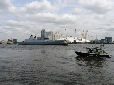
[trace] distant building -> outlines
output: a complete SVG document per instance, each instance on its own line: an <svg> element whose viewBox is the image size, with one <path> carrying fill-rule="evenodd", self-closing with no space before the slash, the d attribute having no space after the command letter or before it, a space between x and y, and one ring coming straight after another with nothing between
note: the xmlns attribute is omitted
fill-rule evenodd
<svg viewBox="0 0 114 85"><path fill-rule="evenodd" d="M14 43L12 39L8 39L7 44L13 44Z"/></svg>
<svg viewBox="0 0 114 85"><path fill-rule="evenodd" d="M17 39L13 39L13 43L17 43Z"/></svg>
<svg viewBox="0 0 114 85"><path fill-rule="evenodd" d="M61 38L61 34L58 32L57 31L54 35L54 39L56 40Z"/></svg>
<svg viewBox="0 0 114 85"><path fill-rule="evenodd" d="M0 41L0 44L6 44L6 42L7 41L4 40Z"/></svg>
<svg viewBox="0 0 114 85"><path fill-rule="evenodd" d="M46 34L45 29L42 29L41 32L41 38L46 38Z"/></svg>
<svg viewBox="0 0 114 85"><path fill-rule="evenodd" d="M61 38L61 34L58 32L55 33L55 34L51 31L46 32L45 29L42 29L41 31L41 39L48 38L50 40L56 40ZM39 39L40 39L40 38L36 38Z"/></svg>
<svg viewBox="0 0 114 85"><path fill-rule="evenodd" d="M46 32L46 38L49 38L49 40L54 40L54 36L52 31L48 31L50 32Z"/></svg>
<svg viewBox="0 0 114 85"><path fill-rule="evenodd" d="M112 37L105 37L105 39L102 39L98 41L101 43L108 43L112 42Z"/></svg>
<svg viewBox="0 0 114 85"><path fill-rule="evenodd" d="M105 41L105 39L103 39L99 40L100 43L104 43Z"/></svg>
<svg viewBox="0 0 114 85"><path fill-rule="evenodd" d="M112 37L105 37L105 42L112 42Z"/></svg>
<svg viewBox="0 0 114 85"><path fill-rule="evenodd" d="M94 40L96 41L94 42L99 43L99 40L97 39Z"/></svg>
<svg viewBox="0 0 114 85"><path fill-rule="evenodd" d="M90 42L90 41L81 37L75 37L69 36L71 37L67 37L58 39L59 40L67 40L71 43L77 42L78 43Z"/></svg>

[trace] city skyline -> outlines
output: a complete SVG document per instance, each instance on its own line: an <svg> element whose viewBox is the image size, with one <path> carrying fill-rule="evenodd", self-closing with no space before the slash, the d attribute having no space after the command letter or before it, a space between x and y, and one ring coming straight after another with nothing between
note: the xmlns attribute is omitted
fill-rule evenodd
<svg viewBox="0 0 114 85"><path fill-rule="evenodd" d="M82 34L83 30L86 31L88 30L88 35L93 37L95 40L96 34L98 39L104 38L105 36L109 37L113 37L114 36L113 31L114 31L114 27L113 23L114 17L113 13L114 11L114 0L101 0L103 1L97 0L90 0L92 1L86 0L42 0L23 0L25 1L19 0L1 0L0 3L0 31L0 40L5 40L13 38L15 38L21 41L27 38L32 34L38 36L40 36L41 29L45 29L48 31L58 32L59 31L62 35L75 36L81 36L81 32ZM75 30L76 28L76 32L75 34Z"/></svg>

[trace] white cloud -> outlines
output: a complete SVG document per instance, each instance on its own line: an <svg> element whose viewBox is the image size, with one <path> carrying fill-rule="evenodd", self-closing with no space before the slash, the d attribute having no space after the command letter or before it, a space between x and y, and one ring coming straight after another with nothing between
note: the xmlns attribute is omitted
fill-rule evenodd
<svg viewBox="0 0 114 85"><path fill-rule="evenodd" d="M111 34L111 30L113 30L114 26L113 24L114 18L113 12L114 8L113 9L114 2L110 0L53 0L45 0L37 1L33 0L33 1L23 5L24 6L18 7L11 2L11 0L0 0L0 15L1 13L0 20L0 29L2 34L1 35L0 40L6 38L16 38L19 40L25 40L23 39L30 37L28 36L32 34L35 35L40 36L40 30L43 29L54 31L54 32L59 31L64 35L68 35L75 36L74 29L77 29L77 35L80 35L83 30L85 31L88 30L88 35L92 36L96 36L96 33L99 37L100 38L104 38L108 33L108 36L114 36L112 32ZM65 29L67 29L67 30L65 34ZM102 30L102 34L101 32Z"/></svg>
<svg viewBox="0 0 114 85"><path fill-rule="evenodd" d="M59 25L64 24L73 24L76 20L76 16L67 14L60 15L56 14L48 13L39 13L35 14L27 14L26 18L28 18L34 21L38 21L36 22L40 21L43 22L48 23L61 24Z"/></svg>
<svg viewBox="0 0 114 85"><path fill-rule="evenodd" d="M93 11L93 12L101 14L109 12L112 8L113 10L114 4L114 2L111 0L80 0L79 3L86 9Z"/></svg>
<svg viewBox="0 0 114 85"><path fill-rule="evenodd" d="M12 5L11 0L0 0L0 11L1 13L6 12L12 12L15 8L13 4Z"/></svg>
<svg viewBox="0 0 114 85"><path fill-rule="evenodd" d="M36 9L42 10L46 10L47 9L52 10L56 8L57 7L52 6L52 4L46 0L42 1L44 2L33 1L32 3L26 4L26 8L31 9L35 9L38 10Z"/></svg>
<svg viewBox="0 0 114 85"><path fill-rule="evenodd" d="M91 13L91 11L85 9L80 7L81 8L75 8L72 14L75 15L86 15Z"/></svg>
<svg viewBox="0 0 114 85"><path fill-rule="evenodd" d="M10 0L0 0L0 10L7 10L12 4L11 5Z"/></svg>
<svg viewBox="0 0 114 85"><path fill-rule="evenodd" d="M57 8L57 7L51 4L49 1L45 0L41 2L35 1L32 2L27 4L23 7L21 7L19 12L23 12L32 14L42 12L50 12L58 9Z"/></svg>
<svg viewBox="0 0 114 85"><path fill-rule="evenodd" d="M24 39L29 37L29 35L33 34L33 35L37 34L37 36L41 36L40 35L41 26L39 24L31 22L25 21L27 22L22 21L10 20L9 21L8 20L6 24L5 22L5 26L4 24L2 29L1 29L4 34L4 36L5 36L10 39L12 38L16 38L20 41L24 40Z"/></svg>

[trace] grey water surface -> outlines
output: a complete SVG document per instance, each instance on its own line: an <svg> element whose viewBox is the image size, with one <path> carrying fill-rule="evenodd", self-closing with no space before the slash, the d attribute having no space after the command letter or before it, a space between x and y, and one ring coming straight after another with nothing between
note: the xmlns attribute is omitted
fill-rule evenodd
<svg viewBox="0 0 114 85"><path fill-rule="evenodd" d="M75 54L75 50L84 51L85 51L85 47L89 47L93 44L71 44L67 46L57 45L31 45L0 45L0 85L114 85L114 44L106 44L103 49L105 49L105 51L111 55L111 58L93 58L83 57L79 57ZM93 45L94 46L101 46L99 45Z"/></svg>

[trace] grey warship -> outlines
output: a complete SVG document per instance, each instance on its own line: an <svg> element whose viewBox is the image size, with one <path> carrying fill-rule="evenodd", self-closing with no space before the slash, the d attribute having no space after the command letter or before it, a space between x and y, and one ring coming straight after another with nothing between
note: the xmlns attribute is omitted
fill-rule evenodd
<svg viewBox="0 0 114 85"><path fill-rule="evenodd" d="M47 34L43 28L41 31L41 37L37 37L36 39L36 36L31 35L29 39L25 39L25 40L21 42L17 42L19 46L20 45L66 45L67 46L68 45L68 41L66 40L61 40L49 39L47 35L45 34ZM48 32L48 35L50 33L52 36L52 33L53 32Z"/></svg>

